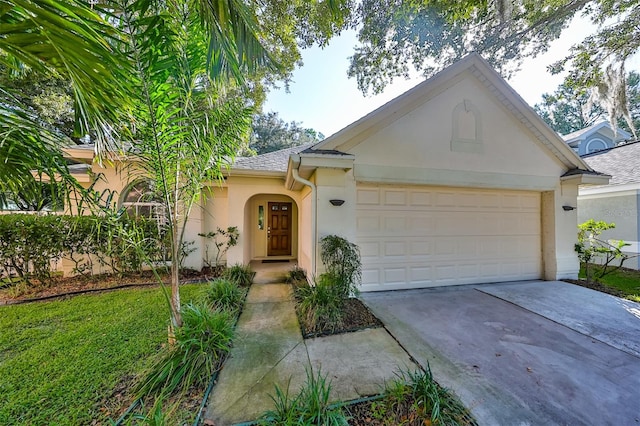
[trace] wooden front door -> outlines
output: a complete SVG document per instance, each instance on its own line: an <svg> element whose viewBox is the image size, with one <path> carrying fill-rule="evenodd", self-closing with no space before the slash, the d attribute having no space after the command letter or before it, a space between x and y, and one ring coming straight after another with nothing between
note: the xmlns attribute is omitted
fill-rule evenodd
<svg viewBox="0 0 640 426"><path fill-rule="evenodd" d="M268 202L268 226L267 231L268 245L267 256L280 256L291 255L291 211L292 203L276 202Z"/></svg>

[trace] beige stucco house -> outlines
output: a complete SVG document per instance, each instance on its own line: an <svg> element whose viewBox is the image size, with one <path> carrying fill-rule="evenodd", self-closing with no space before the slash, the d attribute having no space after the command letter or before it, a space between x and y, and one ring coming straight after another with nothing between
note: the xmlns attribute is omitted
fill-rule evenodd
<svg viewBox="0 0 640 426"><path fill-rule="evenodd" d="M474 53L316 145L298 147L250 158L239 158L228 171L224 185L206 188L213 196L191 216L187 238L195 241L196 251L186 260L189 267L201 268L206 241L198 233L235 225L240 231L240 243L227 252L228 264L265 259L294 259L313 276L320 272L318 239L334 233L359 244L363 263L362 291L372 291L513 280L576 278L579 266L574 250L577 218L575 209L579 184L605 184L609 179L594 172L558 135L546 125L510 86L478 55ZM105 172L106 184L127 194L121 176L92 164L93 172Z"/></svg>

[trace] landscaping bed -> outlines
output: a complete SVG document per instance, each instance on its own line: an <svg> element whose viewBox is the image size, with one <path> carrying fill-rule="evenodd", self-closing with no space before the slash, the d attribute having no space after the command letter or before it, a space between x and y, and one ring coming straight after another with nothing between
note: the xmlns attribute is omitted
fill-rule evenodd
<svg viewBox="0 0 640 426"><path fill-rule="evenodd" d="M620 268L612 270L603 276L595 278L595 280L587 281L585 275L584 265L582 265L580 271L579 280L564 279L564 281L609 294L619 297L628 299L636 302L640 302L640 271L627 268ZM597 271L600 267L597 265L592 265L589 267Z"/></svg>
<svg viewBox="0 0 640 426"><path fill-rule="evenodd" d="M26 301L32 301L40 299L47 299L69 295L73 295L120 288L159 285L151 270L140 273L129 273L120 275L112 274L107 274L67 277L56 276L52 277L51 282L46 284L35 281L30 285L23 284L5 285L0 284L0 305ZM210 280L218 276L219 272L215 275L206 269L201 272L191 270L181 271L181 282L197 282ZM164 284L170 284L170 275L164 272L161 276Z"/></svg>
<svg viewBox="0 0 640 426"><path fill-rule="evenodd" d="M300 309L296 309L296 311L301 328L302 334L305 339L357 331L369 328L375 328L383 326L382 322L376 317L370 311L358 298L349 298L344 303L343 311L344 315L336 325L326 325L323 327L318 327L314 328L307 323L302 316Z"/></svg>

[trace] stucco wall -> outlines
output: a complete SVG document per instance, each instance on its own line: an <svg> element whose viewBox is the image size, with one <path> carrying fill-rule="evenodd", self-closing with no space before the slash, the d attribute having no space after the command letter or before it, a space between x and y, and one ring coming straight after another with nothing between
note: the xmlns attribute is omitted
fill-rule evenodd
<svg viewBox="0 0 640 426"><path fill-rule="evenodd" d="M240 234L238 246L230 248L227 254L227 264L246 263L257 257L262 257L263 237L266 238L266 232L255 231L257 220L255 212L257 208L256 202L265 202L270 194L275 200L290 201L296 206L296 212L300 211L300 192L285 190L283 177L256 177L230 176L227 180L226 185L228 193L227 214L228 219L225 226L237 226ZM292 254L293 258L297 257L297 242ZM258 245L254 248L254 238ZM294 235L291 242L297 241ZM295 226L297 227L300 220L300 216Z"/></svg>
<svg viewBox="0 0 640 426"><path fill-rule="evenodd" d="M467 186L543 190L554 189L559 176L567 169L537 139L527 128L517 121L474 77L452 82L450 86L429 100L383 128L373 130L371 134L348 152L356 154L355 175L358 180L433 184L449 186ZM471 118L460 114L461 108L466 116L473 113Z"/></svg>
<svg viewBox="0 0 640 426"><path fill-rule="evenodd" d="M300 195L301 201L299 212L299 235L298 239L299 243L298 265L310 274L310 276L314 274L311 269L312 237L312 223L311 219L312 197L312 192L310 188L305 186L302 190Z"/></svg>

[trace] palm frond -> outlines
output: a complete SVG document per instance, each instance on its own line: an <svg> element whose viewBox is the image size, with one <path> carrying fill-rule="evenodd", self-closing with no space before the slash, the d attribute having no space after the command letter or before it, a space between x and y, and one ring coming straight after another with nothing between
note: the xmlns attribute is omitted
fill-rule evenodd
<svg viewBox="0 0 640 426"><path fill-rule="evenodd" d="M222 76L232 76L239 81L244 81L244 72L253 72L260 68L278 68L274 59L264 47L259 38L259 26L255 16L250 8L242 0L192 0L203 27L209 32L209 42L207 58L211 77L216 80Z"/></svg>
<svg viewBox="0 0 640 426"><path fill-rule="evenodd" d="M56 73L70 79L73 88L76 118L76 135L81 136L92 131L108 136L104 131L108 122L115 122L116 110L126 104L126 86L130 73L127 61L119 54L118 45L122 38L110 24L84 2L71 0L46 0L42 1L22 0L0 0L0 58L0 63L15 69L18 64L23 64L38 72L46 74ZM102 10L102 14L106 16L108 10Z"/></svg>

